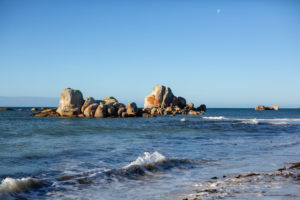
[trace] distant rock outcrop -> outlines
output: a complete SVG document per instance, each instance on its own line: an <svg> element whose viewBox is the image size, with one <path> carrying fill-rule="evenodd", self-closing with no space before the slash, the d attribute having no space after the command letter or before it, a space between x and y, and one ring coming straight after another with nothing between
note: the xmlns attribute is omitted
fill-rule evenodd
<svg viewBox="0 0 300 200"><path fill-rule="evenodd" d="M263 105L259 105L255 107L255 110L279 110L279 107L277 106L272 106L268 107Z"/></svg>
<svg viewBox="0 0 300 200"><path fill-rule="evenodd" d="M58 108L42 110L41 112L33 113L32 116L36 116L43 117L47 116L54 117L62 116L71 117L93 117L97 118L116 117L154 117L157 115L172 115L181 114L202 115L206 111L206 107L203 103L199 108L195 108L193 103L187 104L185 98L181 97L177 97L173 94L171 89L164 86L158 85L153 88L153 92L145 98L145 105L144 109L138 107L135 102L131 102L126 106L113 97L104 97L103 100L96 100L92 97L89 97L84 101L81 91L69 88L63 89L61 94L61 98L59 102Z"/></svg>

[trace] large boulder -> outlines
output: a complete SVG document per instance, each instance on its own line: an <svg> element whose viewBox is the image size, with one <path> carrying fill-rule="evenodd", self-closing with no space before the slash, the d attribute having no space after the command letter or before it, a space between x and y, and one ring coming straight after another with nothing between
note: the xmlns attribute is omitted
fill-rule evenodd
<svg viewBox="0 0 300 200"><path fill-rule="evenodd" d="M80 90L76 90L69 88L65 88L67 89L63 89L61 93L61 98L59 102L59 105L56 111L58 113L62 116L74 116L80 114L81 110L82 109L80 109L83 104L83 96Z"/></svg>
<svg viewBox="0 0 300 200"><path fill-rule="evenodd" d="M87 97L85 101L84 102L84 103L81 108L81 112L83 113L85 109L86 108L90 105L97 102L96 101L93 97Z"/></svg>
<svg viewBox="0 0 300 200"><path fill-rule="evenodd" d="M130 103L126 106L127 115L128 114L130 116L135 116L137 113L138 109L136 103L132 102Z"/></svg>
<svg viewBox="0 0 300 200"><path fill-rule="evenodd" d="M157 107L161 107L163 100L163 99L165 92L166 89L165 86L160 85L156 85L153 89L152 93L149 95L145 97L144 107L145 109L150 108Z"/></svg>
<svg viewBox="0 0 300 200"><path fill-rule="evenodd" d="M110 106L116 103L118 103L118 100L115 98L111 96L109 97L104 97L103 100L107 106Z"/></svg>
<svg viewBox="0 0 300 200"><path fill-rule="evenodd" d="M103 118L107 117L107 107L104 103L100 103L97 108L94 115L95 118Z"/></svg>
<svg viewBox="0 0 300 200"><path fill-rule="evenodd" d="M107 108L107 115L110 117L117 117L118 113L116 112L118 111L115 107L111 105L112 106L108 105Z"/></svg>
<svg viewBox="0 0 300 200"><path fill-rule="evenodd" d="M150 109L154 107L158 108L161 107L163 108L166 107L170 106L173 101L177 101L177 99L174 99L174 96L170 88L160 85L156 85L153 89L152 93L149 95L145 97L144 105L144 109Z"/></svg>
<svg viewBox="0 0 300 200"><path fill-rule="evenodd" d="M193 109L194 107L194 103L191 102L188 104L187 105L189 109Z"/></svg>
<svg viewBox="0 0 300 200"><path fill-rule="evenodd" d="M124 107L119 107L117 113L119 117L122 117L122 113L125 112L126 112L126 108Z"/></svg>
<svg viewBox="0 0 300 200"><path fill-rule="evenodd" d="M164 94L163 99L161 106L161 107L165 107L163 108L170 106L170 105L173 101L174 99L174 103L177 99L178 98L174 98L174 96L170 88L168 87L167 87Z"/></svg>
<svg viewBox="0 0 300 200"><path fill-rule="evenodd" d="M84 113L83 113L85 117L94 117L96 110L99 104L98 103L95 103L91 104L85 108Z"/></svg>
<svg viewBox="0 0 300 200"><path fill-rule="evenodd" d="M186 99L182 97L178 97L178 105L182 110L185 106L186 108Z"/></svg>
<svg viewBox="0 0 300 200"><path fill-rule="evenodd" d="M206 112L206 105L205 104L201 104L197 109L197 111Z"/></svg>

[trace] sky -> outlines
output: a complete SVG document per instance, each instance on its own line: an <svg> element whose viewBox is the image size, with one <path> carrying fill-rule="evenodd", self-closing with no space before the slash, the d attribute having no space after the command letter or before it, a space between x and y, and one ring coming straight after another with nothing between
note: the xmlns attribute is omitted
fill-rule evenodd
<svg viewBox="0 0 300 200"><path fill-rule="evenodd" d="M197 105L204 103L209 107L253 107L260 104L267 105L278 105L282 107L300 107L300 0L254 0L250 1L232 0L221 1L207 0L98 0L0 0L0 97L40 97L59 98L62 89L69 87L81 90L84 97L91 96L97 99L101 99L106 96L114 96L121 102L127 103L133 101L143 107L144 97L152 92L153 86L160 84L170 87L175 95L185 97L188 102L193 102Z"/></svg>

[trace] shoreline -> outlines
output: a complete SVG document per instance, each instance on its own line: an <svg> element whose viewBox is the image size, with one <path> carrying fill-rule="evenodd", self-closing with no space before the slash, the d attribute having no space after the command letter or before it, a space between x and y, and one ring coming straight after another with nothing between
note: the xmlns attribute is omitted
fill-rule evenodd
<svg viewBox="0 0 300 200"><path fill-rule="evenodd" d="M193 193L187 194L182 200L207 200L224 199L222 198L231 199L251 199L262 198L279 197L287 199L291 198L292 199L300 198L300 192L296 194L292 192L299 189L300 183L300 162L288 162L283 167L276 170L244 173L232 175L224 175L220 177L211 177L209 181L201 182L192 186L195 188Z"/></svg>

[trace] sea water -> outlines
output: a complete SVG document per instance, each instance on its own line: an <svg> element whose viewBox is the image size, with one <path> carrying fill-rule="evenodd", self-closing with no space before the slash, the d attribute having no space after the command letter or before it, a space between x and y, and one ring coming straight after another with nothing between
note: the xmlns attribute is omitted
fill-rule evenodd
<svg viewBox="0 0 300 200"><path fill-rule="evenodd" d="M12 111L0 111L0 199L101 199L105 200L116 199L182 199L188 194L193 192L193 185L207 182L212 177L251 172L274 170L279 168L287 163L300 161L300 109L282 109L278 111L255 111L251 109L210 109L202 116L162 116L154 118L108 118L104 119L86 118L50 118L30 117L31 110L19 108ZM300 190L290 191L296 196L300 194ZM247 195L243 195L243 199L247 199Z"/></svg>

